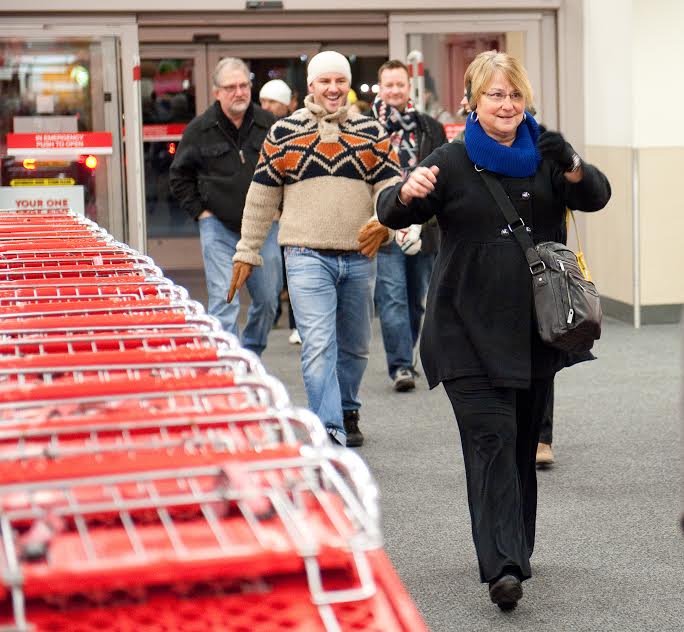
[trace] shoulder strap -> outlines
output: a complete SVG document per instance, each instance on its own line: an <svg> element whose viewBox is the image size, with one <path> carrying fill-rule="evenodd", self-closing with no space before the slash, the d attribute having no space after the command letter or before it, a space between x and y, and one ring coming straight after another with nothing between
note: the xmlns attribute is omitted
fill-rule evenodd
<svg viewBox="0 0 684 632"><path fill-rule="evenodd" d="M545 265L539 256L532 240L526 229L526 225L520 217L505 191L499 180L486 170L478 171L503 214L506 220L509 229L516 239L522 250L528 263L531 273L536 274L541 272L545 269Z"/></svg>

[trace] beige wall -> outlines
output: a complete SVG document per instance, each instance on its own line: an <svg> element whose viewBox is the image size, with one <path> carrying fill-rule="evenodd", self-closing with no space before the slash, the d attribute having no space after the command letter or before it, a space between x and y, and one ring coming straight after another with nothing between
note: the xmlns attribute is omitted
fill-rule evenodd
<svg viewBox="0 0 684 632"><path fill-rule="evenodd" d="M624 303L633 304L633 279L632 176L631 149L622 147L587 146L584 153L587 161L598 166L608 177L612 190L611 199L607 207L598 213L576 214L578 221L582 222L581 232L583 239L582 245L594 280L602 296Z"/></svg>
<svg viewBox="0 0 684 632"><path fill-rule="evenodd" d="M639 259L639 278L640 303L643 307L684 304L684 204L675 190L675 184L682 176L684 161L684 147L635 149L638 168L638 192L639 236L638 247L633 250L632 167L632 147L587 146L585 156L588 161L599 166L609 179L612 187L612 198L607 208L596 214L578 214L584 250L592 273L602 296L630 305L633 305L633 267L635 252Z"/></svg>
<svg viewBox="0 0 684 632"><path fill-rule="evenodd" d="M684 304L684 204L678 185L682 181L684 162L684 147L640 148L638 157L639 175L640 238L641 262L640 268L642 305Z"/></svg>
<svg viewBox="0 0 684 632"><path fill-rule="evenodd" d="M613 188L613 197L607 211L586 222L587 255L602 295L628 306L638 303L644 322L678 318L676 306L684 303L684 249L681 244L684 227L684 207L677 186L684 163L684 128L679 122L678 108L654 108L653 101L643 89L644 85L665 87L669 100L678 104L684 94L684 84L673 79L672 60L679 59L684 49L684 40L679 32L684 19L684 3L679 0L584 0L584 99L586 156L608 174ZM606 54L606 25L610 25L610 53ZM632 240L636 225L637 239ZM633 201L634 190L639 196Z"/></svg>

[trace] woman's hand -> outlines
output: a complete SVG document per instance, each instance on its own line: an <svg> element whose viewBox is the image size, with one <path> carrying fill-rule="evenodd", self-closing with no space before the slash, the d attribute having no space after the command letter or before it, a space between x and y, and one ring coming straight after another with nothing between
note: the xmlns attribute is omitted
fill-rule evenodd
<svg viewBox="0 0 684 632"><path fill-rule="evenodd" d="M550 160L556 162L563 171L567 180L573 182L577 182L582 179L582 174L581 161L573 148L564 138L559 132L548 131L541 127L542 132L537 141L537 147L543 159Z"/></svg>
<svg viewBox="0 0 684 632"><path fill-rule="evenodd" d="M435 189L439 168L434 165L429 168L425 167L418 167L412 171L409 177L399 191L399 199L402 204L407 205L415 198L424 198Z"/></svg>

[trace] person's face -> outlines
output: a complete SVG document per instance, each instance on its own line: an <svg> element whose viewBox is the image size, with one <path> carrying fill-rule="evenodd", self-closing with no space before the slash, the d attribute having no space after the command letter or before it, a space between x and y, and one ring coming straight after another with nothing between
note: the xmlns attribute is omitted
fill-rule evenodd
<svg viewBox="0 0 684 632"><path fill-rule="evenodd" d="M314 102L323 107L329 113L334 113L341 107L346 104L347 98L350 88L350 84L346 77L339 73L324 73L316 78L309 87L310 91L313 95Z"/></svg>
<svg viewBox="0 0 684 632"><path fill-rule="evenodd" d="M270 112L278 118L282 118L288 115L289 111L288 106L272 99L264 98L260 98L260 103L262 108Z"/></svg>
<svg viewBox="0 0 684 632"><path fill-rule="evenodd" d="M501 72L497 72L490 84L477 100L477 117L483 129L489 136L502 143L512 142L515 138L517 128L523 119L525 107L525 100L521 93L514 88Z"/></svg>
<svg viewBox="0 0 684 632"><path fill-rule="evenodd" d="M463 109L465 112L469 112L469 106L468 99L465 93L464 94L462 100L460 101L460 105Z"/></svg>
<svg viewBox="0 0 684 632"><path fill-rule="evenodd" d="M230 118L241 117L249 106L251 98L251 85L248 77L240 70L230 70L226 69L221 75L220 80L220 87L214 89L214 96L219 102L224 113Z"/></svg>
<svg viewBox="0 0 684 632"><path fill-rule="evenodd" d="M403 111L407 105L410 97L410 81L407 72L402 68L388 69L383 71L380 77L379 88L379 96L387 104L396 108L400 111Z"/></svg>

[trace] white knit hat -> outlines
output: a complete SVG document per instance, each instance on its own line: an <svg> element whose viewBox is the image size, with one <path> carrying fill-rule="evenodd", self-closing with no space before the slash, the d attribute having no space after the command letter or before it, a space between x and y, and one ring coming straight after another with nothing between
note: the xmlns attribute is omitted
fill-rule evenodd
<svg viewBox="0 0 684 632"><path fill-rule="evenodd" d="M285 105L289 106L292 96L292 92L288 85L283 81L279 79L271 80L264 84L259 93L259 97L260 99L264 98L273 100Z"/></svg>
<svg viewBox="0 0 684 632"><path fill-rule="evenodd" d="M346 77L351 84L351 67L346 57L335 51L324 51L315 55L309 62L307 72L307 84L310 85L319 76L325 73L339 73Z"/></svg>

